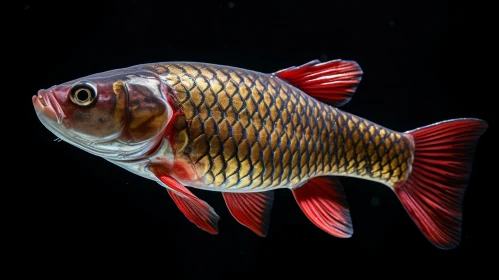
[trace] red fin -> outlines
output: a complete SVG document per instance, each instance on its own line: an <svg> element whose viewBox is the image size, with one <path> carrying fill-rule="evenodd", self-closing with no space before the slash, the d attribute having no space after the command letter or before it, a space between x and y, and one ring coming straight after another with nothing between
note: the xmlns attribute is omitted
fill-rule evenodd
<svg viewBox="0 0 499 280"><path fill-rule="evenodd" d="M274 196L273 191L266 191L268 192L246 193L228 193L226 192L222 193L227 206L231 214L238 222L247 227L260 236L264 237L267 235L270 223L270 212L272 207Z"/></svg>
<svg viewBox="0 0 499 280"><path fill-rule="evenodd" d="M351 98L355 92L361 80L363 73L359 65L355 61L335 60L322 63L317 59L301 66L288 68L273 74L286 81L311 96L326 103L339 107L347 103Z"/></svg>
<svg viewBox="0 0 499 280"><path fill-rule="evenodd" d="M178 207L188 219L200 228L210 233L214 234L218 234L218 226L219 216L217 215L212 207L202 200L198 198L184 186L164 172L161 167L151 166L150 169L155 175L160 180L168 187L168 192Z"/></svg>
<svg viewBox="0 0 499 280"><path fill-rule="evenodd" d="M460 243L461 237L462 207L464 193L468 185L475 146L479 137L483 134L487 127L486 122L476 119L456 119L430 125L406 133L413 135L415 146L414 160L411 173L407 181L393 188L405 208L427 239L437 247L443 249L452 249Z"/></svg>
<svg viewBox="0 0 499 280"><path fill-rule="evenodd" d="M298 188L292 190L295 198L300 207L309 220L323 230L332 235L337 237L346 238L351 237L353 233L353 229L347 200L342 186L338 180L331 177L327 178L323 177L318 177L309 180L306 184Z"/></svg>

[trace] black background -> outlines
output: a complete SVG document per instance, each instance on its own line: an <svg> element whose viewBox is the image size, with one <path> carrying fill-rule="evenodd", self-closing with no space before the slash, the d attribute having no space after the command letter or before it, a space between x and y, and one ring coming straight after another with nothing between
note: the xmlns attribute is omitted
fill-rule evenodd
<svg viewBox="0 0 499 280"><path fill-rule="evenodd" d="M29 172L22 178L30 191L24 202L30 206L22 223L27 228L22 234L27 251L17 252L36 263L32 270L73 276L108 269L111 273L127 272L141 264L148 265L143 271L158 270L162 277L177 279L265 278L270 275L282 279L303 274L302 278L311 279L366 275L370 277L404 277L418 273L425 275L460 275L464 272L481 273L486 269L484 252L491 251L492 240L483 235L493 231L493 204L485 202L494 181L494 173L492 135L496 120L483 72L477 62L483 59L482 36L477 32L473 6L442 1L199 1L108 1L23 2L21 43L25 51L20 59L30 77L23 78L20 107L29 124L30 154ZM98 72L150 62L169 61L196 61L235 66L265 72L271 72L317 59L328 60L337 58L356 60L364 71L363 79L354 97L343 109L395 130L404 131L446 119L465 117L481 118L489 122L489 129L479 141L472 175L464 203L463 239L460 247L448 251L438 249L428 242L409 217L392 191L383 185L352 178L342 178L350 206L355 233L349 240L331 237L313 225L302 213L288 190L277 191L272 214L270 232L267 238L258 237L231 217L219 193L193 189L194 193L214 207L221 218L219 235L210 235L189 222L177 208L165 190L154 182L141 178L67 144L54 142L55 137L38 122L30 98L39 89Z"/></svg>

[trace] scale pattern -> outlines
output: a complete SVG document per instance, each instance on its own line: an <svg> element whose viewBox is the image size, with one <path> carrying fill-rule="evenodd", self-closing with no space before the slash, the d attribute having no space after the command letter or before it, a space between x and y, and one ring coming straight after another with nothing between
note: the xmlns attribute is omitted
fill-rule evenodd
<svg viewBox="0 0 499 280"><path fill-rule="evenodd" d="M230 67L197 63L172 63L147 66L158 74L172 90L172 96L182 114L175 118L173 130L175 157L186 159L191 162L202 177L206 187L233 190L264 190L298 185L313 177L323 175L349 175L382 182L392 185L407 179L412 161L414 145L411 136L396 132L318 101L289 84L272 75Z"/></svg>

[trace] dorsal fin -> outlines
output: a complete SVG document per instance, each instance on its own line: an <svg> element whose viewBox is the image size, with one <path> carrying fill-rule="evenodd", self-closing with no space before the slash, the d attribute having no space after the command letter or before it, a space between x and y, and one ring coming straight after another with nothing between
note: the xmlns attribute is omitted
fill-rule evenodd
<svg viewBox="0 0 499 280"><path fill-rule="evenodd" d="M314 60L298 67L291 67L272 74L291 84L311 96L319 100L334 106L339 107L347 103L352 97L361 80L363 73L357 62L344 60L334 60L322 63L318 60Z"/></svg>

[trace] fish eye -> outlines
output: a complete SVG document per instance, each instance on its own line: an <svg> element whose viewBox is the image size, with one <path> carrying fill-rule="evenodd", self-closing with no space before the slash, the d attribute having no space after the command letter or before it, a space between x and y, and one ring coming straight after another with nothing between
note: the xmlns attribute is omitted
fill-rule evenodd
<svg viewBox="0 0 499 280"><path fill-rule="evenodd" d="M91 105L96 98L97 96L97 91L96 86L91 83L86 81L82 81L77 83L71 88L70 94L70 98L73 103L80 106L86 106Z"/></svg>

